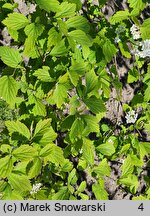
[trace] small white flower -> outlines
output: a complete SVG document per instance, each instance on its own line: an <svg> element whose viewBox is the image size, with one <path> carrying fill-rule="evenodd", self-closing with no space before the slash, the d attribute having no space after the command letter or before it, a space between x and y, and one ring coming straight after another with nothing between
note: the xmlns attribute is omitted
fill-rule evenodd
<svg viewBox="0 0 150 216"><path fill-rule="evenodd" d="M81 50L82 48L80 44L77 44L76 47L77 49Z"/></svg>
<svg viewBox="0 0 150 216"><path fill-rule="evenodd" d="M134 51L134 54L137 56L142 57L140 58L150 57L150 40L148 39L145 40L141 42L140 43L141 50L140 50L136 47Z"/></svg>
<svg viewBox="0 0 150 216"><path fill-rule="evenodd" d="M108 143L113 143L113 140L112 139L108 139Z"/></svg>
<svg viewBox="0 0 150 216"><path fill-rule="evenodd" d="M130 29L132 35L134 40L136 40L140 38L140 31L139 27L134 24L133 24L131 28Z"/></svg>
<svg viewBox="0 0 150 216"><path fill-rule="evenodd" d="M136 114L134 110L130 111L125 115L127 116L125 116L127 124L131 123L135 123L137 119L138 116L137 112Z"/></svg>
<svg viewBox="0 0 150 216"><path fill-rule="evenodd" d="M36 183L38 184L34 184L31 191L30 190L30 194L34 194L38 192L41 188L42 184L40 183Z"/></svg>
<svg viewBox="0 0 150 216"><path fill-rule="evenodd" d="M114 42L117 43L119 43L121 41L119 37L115 37L115 38Z"/></svg>

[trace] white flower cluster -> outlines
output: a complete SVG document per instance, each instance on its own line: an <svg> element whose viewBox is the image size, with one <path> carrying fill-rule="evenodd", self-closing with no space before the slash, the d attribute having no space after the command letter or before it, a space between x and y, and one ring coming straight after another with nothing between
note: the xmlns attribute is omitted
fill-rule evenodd
<svg viewBox="0 0 150 216"><path fill-rule="evenodd" d="M133 24L131 28L130 29L132 35L134 40L136 40L140 38L140 31L139 27L134 24Z"/></svg>
<svg viewBox="0 0 150 216"><path fill-rule="evenodd" d="M30 194L34 194L38 192L41 188L42 184L40 183L36 183L38 184L34 184L31 191L30 190Z"/></svg>
<svg viewBox="0 0 150 216"><path fill-rule="evenodd" d="M140 43L141 50L140 51L137 47L134 51L135 55L136 55L142 58L149 57L150 57L150 40L148 39L145 40L141 42Z"/></svg>
<svg viewBox="0 0 150 216"><path fill-rule="evenodd" d="M125 116L127 124L131 123L135 123L137 119L138 116L137 112L136 114L134 110L130 111L125 115L127 116Z"/></svg>

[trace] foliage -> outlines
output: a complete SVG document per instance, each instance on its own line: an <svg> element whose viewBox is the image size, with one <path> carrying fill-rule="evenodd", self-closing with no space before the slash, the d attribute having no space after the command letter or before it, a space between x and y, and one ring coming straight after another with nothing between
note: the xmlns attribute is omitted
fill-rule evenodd
<svg viewBox="0 0 150 216"><path fill-rule="evenodd" d="M139 177L144 168L149 166L150 143L144 140L140 140L142 131L146 130L150 134L150 108L149 104L150 96L150 65L148 61L150 54L150 46L141 43L145 40L150 44L150 36L149 32L150 18L146 18L141 22L141 13L145 10L149 1L131 0L127 1L129 7L125 10L117 10L108 20L103 12L103 7L108 1L98 1L99 5L94 5L91 0L87 1L87 9L85 10L80 0L54 0L48 1L44 0L26 1L29 6L36 4L36 10L24 12L18 9L19 5L16 1L0 0L1 10L1 28L7 28L8 32L12 39L10 46L6 45L0 47L1 68L0 79L0 166L0 193L1 199L29 199L44 200L81 199L85 200L92 199L109 199L109 195L105 188L104 176L109 177L112 171L110 163L122 158L121 173L117 183L133 195L134 199L138 199ZM111 88L115 88L117 93L117 100L121 102L122 83L118 74L116 58L119 54L126 59L133 59L133 68L129 68L126 83L132 85L140 83L141 87L130 103L122 105L124 113L141 108L142 112L138 116L133 116L126 122L113 126L102 122L107 111L106 104L110 97ZM139 197L143 199L150 199L150 177L145 176L146 191ZM137 27L135 34L140 30L140 37L133 35L130 29L134 23ZM87 177L92 179L91 194L87 193L88 184ZM37 183L41 183L39 190L31 193L34 185L38 188ZM119 136L114 132L119 126Z"/></svg>

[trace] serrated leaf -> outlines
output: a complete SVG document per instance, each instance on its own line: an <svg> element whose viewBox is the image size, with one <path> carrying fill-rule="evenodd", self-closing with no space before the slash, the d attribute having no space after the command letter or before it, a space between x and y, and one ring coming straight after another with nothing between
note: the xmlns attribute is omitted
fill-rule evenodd
<svg viewBox="0 0 150 216"><path fill-rule="evenodd" d="M57 0L49 0L51 1L45 0L36 0L37 5L38 4L41 9L43 9L48 12L52 11L55 12L59 11L59 1Z"/></svg>
<svg viewBox="0 0 150 216"><path fill-rule="evenodd" d="M58 56L62 56L65 55L68 51L68 50L65 44L65 40L64 39L62 40L56 44L52 50L51 49L50 55L60 57Z"/></svg>
<svg viewBox="0 0 150 216"><path fill-rule="evenodd" d="M129 176L119 179L119 183L124 185L130 187L130 192L134 194L136 193L139 185L139 182L137 176L136 176L132 174L127 175Z"/></svg>
<svg viewBox="0 0 150 216"><path fill-rule="evenodd" d="M130 70L129 69L127 81L129 83L137 82L138 81L140 76L139 72L136 68L134 68Z"/></svg>
<svg viewBox="0 0 150 216"><path fill-rule="evenodd" d="M99 176L110 176L111 170L110 166L109 166L106 158L102 160L98 166L93 169L94 172Z"/></svg>
<svg viewBox="0 0 150 216"><path fill-rule="evenodd" d="M103 53L107 62L109 63L112 59L113 58L117 51L117 50L114 44L111 44L113 43L109 40L106 40L106 41L103 46L102 49L103 49Z"/></svg>
<svg viewBox="0 0 150 216"><path fill-rule="evenodd" d="M13 168L13 161L11 156L5 156L5 157L0 159L0 178L4 178L8 177L8 176L11 172Z"/></svg>
<svg viewBox="0 0 150 216"><path fill-rule="evenodd" d="M141 34L141 36L143 40L150 39L150 18L146 18L148 19L145 19L140 28Z"/></svg>
<svg viewBox="0 0 150 216"><path fill-rule="evenodd" d="M61 36L60 32L57 32L55 27L53 27L49 30L48 35L49 35L48 38L47 47L49 48L54 45L57 45L58 42L61 41Z"/></svg>
<svg viewBox="0 0 150 216"><path fill-rule="evenodd" d="M127 0L129 4L129 7L135 9L139 10L139 11L144 9L145 5L144 1L142 0Z"/></svg>
<svg viewBox="0 0 150 216"><path fill-rule="evenodd" d="M63 1L59 7L59 11L56 13L55 17L58 18L62 18L67 17L65 18L71 17L75 15L76 5L77 4L72 3L64 2Z"/></svg>
<svg viewBox="0 0 150 216"><path fill-rule="evenodd" d="M74 30L68 33L68 37L71 37L75 42L76 40L78 44L89 46L89 47L92 46L92 42L90 38L89 40L89 37L85 34L86 33L81 30Z"/></svg>
<svg viewBox="0 0 150 216"><path fill-rule="evenodd" d="M106 110L103 100L99 98L97 98L94 96L92 96L92 97L84 99L84 102L87 106L93 113L97 114L101 112L105 112Z"/></svg>
<svg viewBox="0 0 150 216"><path fill-rule="evenodd" d="M109 143L108 140L105 144L101 144L95 149L100 152L104 155L110 156L115 153L115 148L113 144L114 143Z"/></svg>
<svg viewBox="0 0 150 216"><path fill-rule="evenodd" d="M29 104L33 104L34 105L32 111L33 115L36 116L46 116L46 108L44 104L41 99L37 97L34 95L30 95L29 98Z"/></svg>
<svg viewBox="0 0 150 216"><path fill-rule="evenodd" d="M140 155L142 159L144 156L148 156L150 153L150 143L148 142L143 142L139 143Z"/></svg>
<svg viewBox="0 0 150 216"><path fill-rule="evenodd" d="M76 118L71 127L71 129L69 135L71 141L74 142L77 138L81 138L83 129L84 129L84 125L83 121L79 118Z"/></svg>
<svg viewBox="0 0 150 216"><path fill-rule="evenodd" d="M65 158L64 158L62 149L54 144L47 144L40 152L40 156L43 157L47 157L46 161L47 160L48 160L55 164L59 164L61 165L64 161Z"/></svg>
<svg viewBox="0 0 150 216"><path fill-rule="evenodd" d="M89 24L85 17L79 16L75 16L70 18L66 21L66 24L69 30L69 28L74 28L84 31L86 33L88 33L90 28Z"/></svg>
<svg viewBox="0 0 150 216"><path fill-rule="evenodd" d="M36 70L33 74L35 76L40 80L44 82L52 82L56 79L51 78L49 73L49 69L51 69L47 66L43 66L42 69L40 69Z"/></svg>
<svg viewBox="0 0 150 216"><path fill-rule="evenodd" d="M21 122L17 120L16 122L14 121L6 121L5 124L7 128L11 134L14 133L18 132L20 134L28 139L30 138L30 132L26 125Z"/></svg>
<svg viewBox="0 0 150 216"><path fill-rule="evenodd" d="M73 166L72 162L68 159L65 159L63 163L61 165L61 171L64 172L70 172L72 170Z"/></svg>
<svg viewBox="0 0 150 216"><path fill-rule="evenodd" d="M16 68L21 67L20 64L22 60L21 56L18 50L16 49L4 46L2 47L0 47L0 56L2 61L7 65L13 68Z"/></svg>
<svg viewBox="0 0 150 216"><path fill-rule="evenodd" d="M40 158L36 158L31 162L32 164L29 170L27 176L28 174L29 179L33 178L39 175L41 171L42 165L41 159Z"/></svg>
<svg viewBox="0 0 150 216"><path fill-rule="evenodd" d="M43 135L41 139L37 141L39 144L44 146L49 143L53 142L56 138L57 136L57 132L56 134L52 127L50 127L47 132Z"/></svg>
<svg viewBox="0 0 150 216"><path fill-rule="evenodd" d="M83 192L86 188L87 184L86 185L86 181L82 181L78 188L77 192L79 193Z"/></svg>
<svg viewBox="0 0 150 216"><path fill-rule="evenodd" d="M11 173L8 178L8 181L12 188L20 193L27 191L29 191L33 188L32 187L29 180L27 176L23 175L15 174L16 173Z"/></svg>
<svg viewBox="0 0 150 216"><path fill-rule="evenodd" d="M84 138L83 141L82 149L83 151L83 157L86 161L88 164L93 165L94 163L94 153L95 149L92 141L88 139Z"/></svg>
<svg viewBox="0 0 150 216"><path fill-rule="evenodd" d="M93 184L92 186L92 190L96 198L96 200L108 200L108 194L104 188L105 187L100 186L102 185L97 184Z"/></svg>
<svg viewBox="0 0 150 216"><path fill-rule="evenodd" d="M52 200L68 200L69 196L69 194L68 187L66 186L64 186L60 188L58 192L53 195Z"/></svg>
<svg viewBox="0 0 150 216"><path fill-rule="evenodd" d="M93 90L94 89L95 89L98 83L98 78L94 71L95 70L92 70L88 72L88 74L87 72L85 76L86 84L86 92L87 94Z"/></svg>
<svg viewBox="0 0 150 216"><path fill-rule="evenodd" d="M8 17L3 20L2 23L7 26L7 28L18 30L24 28L29 22L29 21L26 16L20 13L15 12L13 13L8 14Z"/></svg>
<svg viewBox="0 0 150 216"><path fill-rule="evenodd" d="M8 104L13 105L14 105L16 98L16 97L18 90L18 84L14 78L10 76L4 76L0 78L0 95Z"/></svg>
<svg viewBox="0 0 150 216"><path fill-rule="evenodd" d="M51 123L51 119L43 119L45 120L40 120L37 124L34 132L34 136L32 137L39 137L44 135L49 129L51 124L49 123Z"/></svg>
<svg viewBox="0 0 150 216"><path fill-rule="evenodd" d="M70 185L74 185L77 181L78 180L77 175L76 169L74 168L70 173L68 177L68 184Z"/></svg>
<svg viewBox="0 0 150 216"><path fill-rule="evenodd" d="M123 178L129 175L130 174L132 174L134 168L134 164L133 166L132 161L130 155L128 155L123 164L121 168L122 169L122 173L121 177Z"/></svg>
<svg viewBox="0 0 150 216"><path fill-rule="evenodd" d="M84 134L92 132L99 132L99 126L98 122L99 122L98 118L96 116L88 115L82 115L82 119L85 121L86 125L84 130L83 133Z"/></svg>
<svg viewBox="0 0 150 216"><path fill-rule="evenodd" d="M129 49L126 43L124 42L119 42L118 44L121 52L123 56L127 58L131 58L131 53L130 55Z"/></svg>
<svg viewBox="0 0 150 216"><path fill-rule="evenodd" d="M25 41L25 45L24 43L25 48L23 54L25 56L32 57L30 58L35 58L39 56L38 48L37 48L36 44L35 44L39 36L43 33L44 29L44 26L42 24L36 23L32 23L28 25L27 25L25 29L24 30L26 35L28 36L26 40Z"/></svg>
<svg viewBox="0 0 150 216"><path fill-rule="evenodd" d="M33 159L33 157L37 156L38 153L36 149L35 150L32 146L26 145L22 145L16 149L12 152L12 154L15 158L19 160L24 161L28 160Z"/></svg>
<svg viewBox="0 0 150 216"><path fill-rule="evenodd" d="M63 83L58 82L60 83L57 83L52 96L47 100L50 102L52 98L53 102L54 100L54 104L56 104L58 108L60 108L64 102L65 102L67 97L68 97L68 93L67 92L70 87L69 81L68 83L67 81Z"/></svg>
<svg viewBox="0 0 150 216"><path fill-rule="evenodd" d="M110 22L111 24L115 24L123 21L124 20L128 19L128 18L130 14L127 8L126 10L122 11L124 10L117 11L114 15L110 17Z"/></svg>

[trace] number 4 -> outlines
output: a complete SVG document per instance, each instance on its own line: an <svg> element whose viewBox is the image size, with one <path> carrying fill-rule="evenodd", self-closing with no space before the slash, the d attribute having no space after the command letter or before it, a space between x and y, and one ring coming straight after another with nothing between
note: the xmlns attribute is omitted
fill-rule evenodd
<svg viewBox="0 0 150 216"><path fill-rule="evenodd" d="M143 203L141 203L138 208L139 210L143 211L144 209Z"/></svg>

